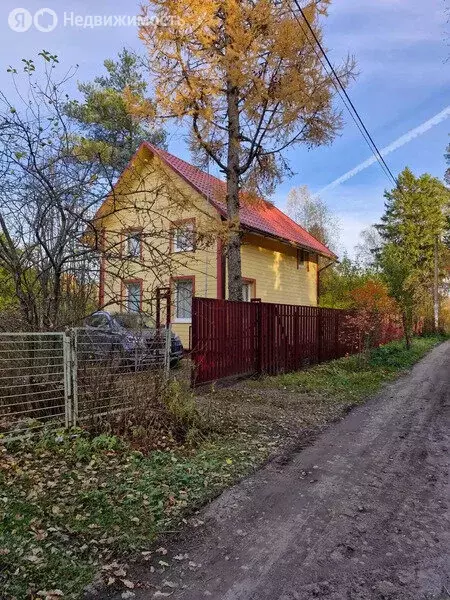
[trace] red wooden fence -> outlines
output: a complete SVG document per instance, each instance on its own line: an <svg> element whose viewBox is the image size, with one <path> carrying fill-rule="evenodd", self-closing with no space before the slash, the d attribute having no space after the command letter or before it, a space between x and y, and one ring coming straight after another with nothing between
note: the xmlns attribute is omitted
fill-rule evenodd
<svg viewBox="0 0 450 600"><path fill-rule="evenodd" d="M359 334L348 322L349 311L314 307L253 302L252 303L200 298L194 298L192 313L192 356L194 364L192 383L198 385L234 376L250 376L258 374L275 374L297 370L309 365L336 359L356 352ZM375 345L403 337L402 329L396 321L388 319L378 334Z"/></svg>

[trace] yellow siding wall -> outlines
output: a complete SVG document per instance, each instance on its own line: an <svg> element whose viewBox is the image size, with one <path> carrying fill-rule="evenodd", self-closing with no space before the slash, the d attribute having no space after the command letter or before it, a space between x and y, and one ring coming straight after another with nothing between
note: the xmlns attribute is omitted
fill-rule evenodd
<svg viewBox="0 0 450 600"><path fill-rule="evenodd" d="M155 292L158 287L173 286L172 278L182 276L195 276L195 295L212 298L217 298L217 233L220 222L219 216L209 203L188 184L160 161L145 150L139 160L122 178L117 187L113 206L107 201L101 211L102 226L105 230L107 255L105 275L105 304L110 311L122 311L122 280L139 279L143 280L143 311L155 314ZM254 296L266 302L309 305L317 305L317 262L309 262L309 270L304 267L297 268L297 250L292 246L254 234L246 234L243 241L242 260L243 278L256 279L256 288ZM194 217L200 241L195 252L170 254L170 230L172 223ZM119 256L120 243L123 238L123 229L142 228L145 234L154 236L144 243L144 251L141 264L128 263ZM189 346L190 324L174 322L172 306L172 321L174 331L179 334L185 347ZM147 244L153 248L153 252L148 251Z"/></svg>
<svg viewBox="0 0 450 600"><path fill-rule="evenodd" d="M106 248L116 247L118 252L123 229L143 228L144 235L154 233L154 237L143 243L142 265L128 262L123 265L120 258L108 260L106 264L105 287L105 303L111 312L122 310L121 296L122 280L143 279L143 311L155 314L155 292L158 287L173 286L172 278L183 276L195 276L195 293L200 296L213 298L217 297L217 233L218 215L208 202L180 177L165 168L159 160L150 156L140 164L136 165L131 174L118 186L114 208L103 220L102 224L106 231ZM200 240L195 252L170 253L170 231L173 222L194 218ZM172 316L173 330L180 336L185 347L189 346L190 324L174 322L172 305Z"/></svg>
<svg viewBox="0 0 450 600"><path fill-rule="evenodd" d="M307 305L317 306L317 262L309 262L309 271L304 265L297 269L297 252L296 248L268 238L248 233L244 238L244 244L242 248L242 267L243 277L256 280L255 296L264 302Z"/></svg>

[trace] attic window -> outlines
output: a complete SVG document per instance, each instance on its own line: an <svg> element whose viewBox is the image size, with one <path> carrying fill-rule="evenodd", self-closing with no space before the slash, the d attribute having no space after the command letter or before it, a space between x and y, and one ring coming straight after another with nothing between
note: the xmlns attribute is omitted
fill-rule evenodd
<svg viewBox="0 0 450 600"><path fill-rule="evenodd" d="M305 250L301 249L297 250L297 269L304 268L309 271L309 265L311 258L310 254L309 252Z"/></svg>
<svg viewBox="0 0 450 600"><path fill-rule="evenodd" d="M129 231L127 239L127 255L130 257L140 257L141 253L142 240L141 237L141 230L137 231Z"/></svg>

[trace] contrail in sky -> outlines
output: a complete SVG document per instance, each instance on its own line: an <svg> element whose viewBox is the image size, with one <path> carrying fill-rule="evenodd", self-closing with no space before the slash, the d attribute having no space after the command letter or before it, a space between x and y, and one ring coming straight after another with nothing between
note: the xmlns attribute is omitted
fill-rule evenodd
<svg viewBox="0 0 450 600"><path fill-rule="evenodd" d="M400 137L392 143L381 150L380 154L384 157L390 154L410 142L417 137L421 136L429 130L443 121L450 116L450 106L448 106L432 118ZM334 181L319 191L317 195L319 195L334 188L350 179L373 164L377 162L376 156L372 156L372 157L363 162Z"/></svg>

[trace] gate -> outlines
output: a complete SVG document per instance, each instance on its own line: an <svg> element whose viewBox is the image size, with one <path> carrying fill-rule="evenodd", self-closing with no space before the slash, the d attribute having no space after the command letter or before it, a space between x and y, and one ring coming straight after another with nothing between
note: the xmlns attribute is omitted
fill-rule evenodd
<svg viewBox="0 0 450 600"><path fill-rule="evenodd" d="M157 330L153 338L134 336L135 352L124 353L125 348L116 344L109 334L78 329L72 329L62 332L0 333L0 434L32 432L49 425L70 427L90 419L131 408L137 401L145 401L146 395L168 375L170 365L171 327Z"/></svg>
<svg viewBox="0 0 450 600"><path fill-rule="evenodd" d="M0 432L13 429L17 433L30 428L39 428L50 420L64 421L67 426L71 424L73 408L73 402L70 367L70 338L60 332L52 333L0 333Z"/></svg>
<svg viewBox="0 0 450 600"><path fill-rule="evenodd" d="M193 384L200 384L236 375L245 376L251 376L259 371L257 348L261 347L258 338L259 329L258 324L259 304L199 298L194 296L192 310L192 356L195 367L193 374Z"/></svg>

